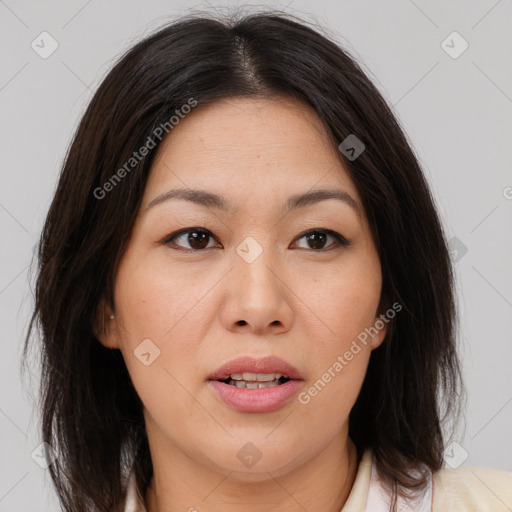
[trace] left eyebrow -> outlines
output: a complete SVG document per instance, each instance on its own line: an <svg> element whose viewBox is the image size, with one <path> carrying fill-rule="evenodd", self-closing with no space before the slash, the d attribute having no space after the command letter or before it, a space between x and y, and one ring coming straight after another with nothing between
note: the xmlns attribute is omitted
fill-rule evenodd
<svg viewBox="0 0 512 512"><path fill-rule="evenodd" d="M284 213L286 214L291 211L318 203L325 200L334 199L341 201L350 206L355 210L358 215L360 215L360 207L353 197L345 191L334 189L317 189L304 193L291 196L289 198L284 209Z"/></svg>

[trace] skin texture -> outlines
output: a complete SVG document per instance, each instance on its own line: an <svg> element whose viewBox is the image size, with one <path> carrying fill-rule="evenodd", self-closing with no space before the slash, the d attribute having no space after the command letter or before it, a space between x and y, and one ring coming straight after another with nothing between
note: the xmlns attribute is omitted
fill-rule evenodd
<svg viewBox="0 0 512 512"><path fill-rule="evenodd" d="M383 327L317 395L304 405L296 397L280 409L267 413L241 413L226 406L207 384L207 376L225 362L241 355L277 355L297 367L304 377L303 391L312 386L350 347L357 335L376 322L382 283L380 263L358 194L313 109L294 100L282 97L272 99L233 98L198 107L178 123L159 147L128 247L122 256L115 281L115 310L103 303L100 309L108 325L100 340L105 346L120 349L136 389L145 407L145 421L155 473L145 497L149 512L196 509L200 512L247 510L253 512L269 510L323 512L339 512L350 492L357 470L356 450L348 435L348 416L362 385L371 351L382 343L387 329ZM147 209L148 204L163 192L179 187L203 189L226 197L234 205L231 213L212 209L181 199L168 200ZM282 209L289 196L322 188L335 188L350 194L360 209L331 198L283 215ZM349 240L349 246L338 246L330 235L320 247L310 243L303 233L313 228L334 230ZM180 229L201 227L213 233L203 244L190 245L187 233L166 245L162 240ZM256 260L248 264L235 250L250 235L264 250ZM161 354L147 367L133 353L144 339L151 339ZM261 452L261 459L250 469L236 455L249 441Z"/></svg>

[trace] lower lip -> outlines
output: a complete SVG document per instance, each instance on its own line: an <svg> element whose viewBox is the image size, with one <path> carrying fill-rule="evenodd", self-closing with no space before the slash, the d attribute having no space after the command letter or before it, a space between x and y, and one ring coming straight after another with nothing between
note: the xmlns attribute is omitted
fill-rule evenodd
<svg viewBox="0 0 512 512"><path fill-rule="evenodd" d="M294 397L304 382L300 380L290 380L283 384L271 387L254 389L240 388L214 380L210 380L209 383L221 399L229 406L241 412L259 413L272 412L282 407Z"/></svg>

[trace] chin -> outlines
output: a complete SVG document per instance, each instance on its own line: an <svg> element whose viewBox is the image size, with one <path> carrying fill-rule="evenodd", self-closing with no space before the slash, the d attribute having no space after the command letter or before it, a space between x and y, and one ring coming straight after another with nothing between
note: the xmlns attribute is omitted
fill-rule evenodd
<svg viewBox="0 0 512 512"><path fill-rule="evenodd" d="M203 450L203 457L206 452L211 463L226 472L233 472L230 477L236 478L243 482L261 482L269 479L270 475L275 476L287 473L300 464L305 452L297 448L293 442L287 445L279 437L272 441L264 438L271 430L265 429L264 433L256 436L238 437L224 444L215 444L215 448Z"/></svg>

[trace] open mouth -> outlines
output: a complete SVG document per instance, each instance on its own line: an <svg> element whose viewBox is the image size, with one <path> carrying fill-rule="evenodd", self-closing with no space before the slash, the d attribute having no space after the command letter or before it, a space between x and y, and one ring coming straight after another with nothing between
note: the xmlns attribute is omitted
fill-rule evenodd
<svg viewBox="0 0 512 512"><path fill-rule="evenodd" d="M258 389L282 385L290 380L288 376L280 374L264 374L245 373L241 374L233 374L223 380L218 381L231 386L240 388L253 389Z"/></svg>
<svg viewBox="0 0 512 512"><path fill-rule="evenodd" d="M304 380L298 370L291 365L278 358L267 357L255 363L253 358L241 358L225 365L209 376L208 382L210 387L220 400L230 408L242 413L267 413L275 411L289 403L304 384Z"/></svg>

